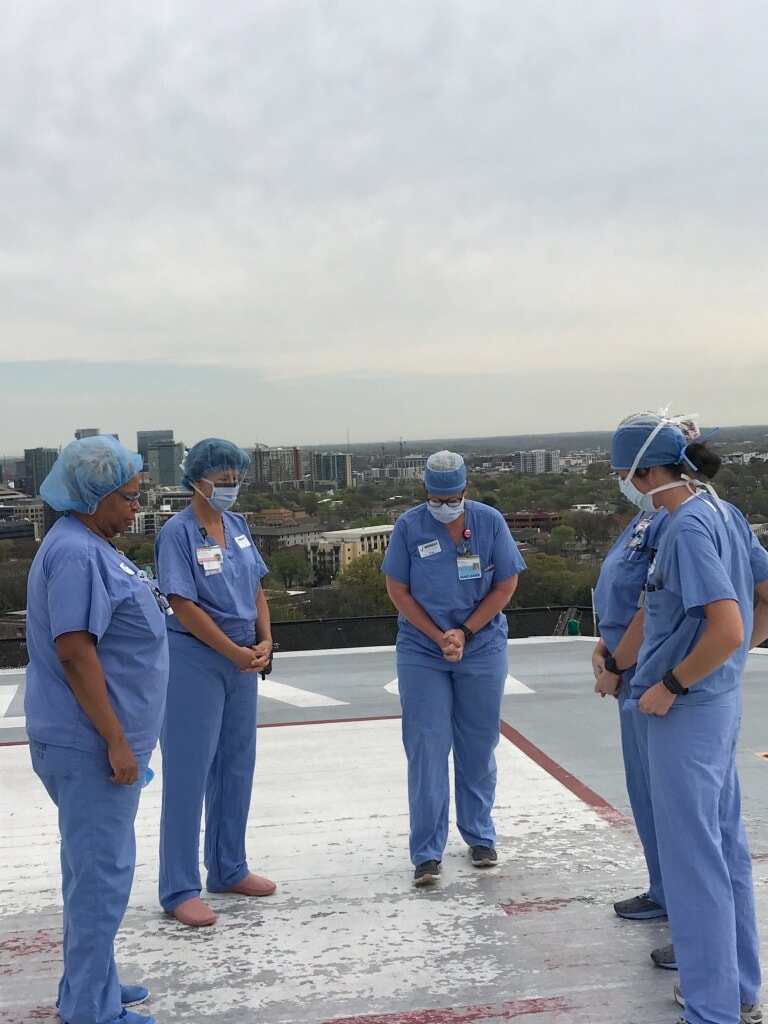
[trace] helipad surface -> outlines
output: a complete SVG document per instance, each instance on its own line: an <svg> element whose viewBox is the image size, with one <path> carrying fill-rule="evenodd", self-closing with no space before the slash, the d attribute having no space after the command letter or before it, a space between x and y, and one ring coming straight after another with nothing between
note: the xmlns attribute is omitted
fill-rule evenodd
<svg viewBox="0 0 768 1024"><path fill-rule="evenodd" d="M628 810L621 772L615 702L591 694L588 640L513 641L509 648L510 678L504 704L496 815L501 863L497 869L474 870L453 828L439 887L414 890L407 848L406 785L392 649L278 656L273 675L261 688L257 765L248 838L251 867L279 882L275 896L260 900L218 895L208 899L220 917L214 929L186 930L161 913L156 899L157 845L162 767L158 751L152 760L158 777L144 792L137 822L138 862L132 899L115 949L123 981L149 985L152 998L142 1007L162 1024L199 1021L214 1024L538 1024L551 1021L598 1024L674 1024L678 1011L670 995L678 974L653 967L648 950L669 940L664 922L622 922L612 913L612 900L639 892L645 881L639 844L623 816ZM55 811L31 770L23 730L23 673L0 674L0 1023L58 1022L53 1006L60 967L61 900ZM768 760L755 756L768 749L768 659L755 653L744 678L745 718L739 754L746 820L753 851L759 915L764 941L768 916Z"/></svg>

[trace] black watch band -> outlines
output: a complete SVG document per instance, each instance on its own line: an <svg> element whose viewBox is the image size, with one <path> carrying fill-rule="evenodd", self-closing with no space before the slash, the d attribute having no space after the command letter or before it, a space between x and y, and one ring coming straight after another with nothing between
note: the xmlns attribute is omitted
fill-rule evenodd
<svg viewBox="0 0 768 1024"><path fill-rule="evenodd" d="M605 657L604 662L605 670L612 674L619 676L621 675L621 671L618 666L613 655L610 654Z"/></svg>
<svg viewBox="0 0 768 1024"><path fill-rule="evenodd" d="M668 670L664 675L662 679L662 683L666 687L668 691L675 695L686 695L688 692L688 688L684 687L675 676L672 670Z"/></svg>
<svg viewBox="0 0 768 1024"><path fill-rule="evenodd" d="M470 628L463 624L456 627L464 633L465 643L467 643L472 640L475 634Z"/></svg>

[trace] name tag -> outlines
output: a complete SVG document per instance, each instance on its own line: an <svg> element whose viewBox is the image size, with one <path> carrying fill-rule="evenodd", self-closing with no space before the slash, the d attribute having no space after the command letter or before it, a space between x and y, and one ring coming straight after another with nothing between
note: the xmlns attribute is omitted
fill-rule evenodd
<svg viewBox="0 0 768 1024"><path fill-rule="evenodd" d="M135 570L127 565L122 561L119 563L121 569L125 572L130 575L134 575L136 574Z"/></svg>
<svg viewBox="0 0 768 1024"><path fill-rule="evenodd" d="M206 576L213 574L222 572L223 555L219 545L201 547L196 549L196 559L198 563L204 570Z"/></svg>
<svg viewBox="0 0 768 1024"><path fill-rule="evenodd" d="M458 556L457 561L458 578L462 580L477 579L481 578L480 555L470 555L468 556Z"/></svg>
<svg viewBox="0 0 768 1024"><path fill-rule="evenodd" d="M437 539L418 546L418 551L421 558L432 556L440 552L441 550L439 541Z"/></svg>
<svg viewBox="0 0 768 1024"><path fill-rule="evenodd" d="M251 547L251 539L245 535L237 535L234 539L238 546L243 549Z"/></svg>

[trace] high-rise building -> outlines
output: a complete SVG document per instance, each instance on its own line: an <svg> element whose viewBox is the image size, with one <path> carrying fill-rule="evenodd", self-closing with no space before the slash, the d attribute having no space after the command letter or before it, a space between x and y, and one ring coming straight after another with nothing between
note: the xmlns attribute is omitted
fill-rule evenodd
<svg viewBox="0 0 768 1024"><path fill-rule="evenodd" d="M273 487L291 483L295 485L303 481L303 474L301 454L301 449L297 447L270 447L263 445L257 445L252 449L247 450L252 459L248 474L248 479L258 487Z"/></svg>
<svg viewBox="0 0 768 1024"><path fill-rule="evenodd" d="M312 486L331 486L342 489L354 487L354 483L351 454L340 452L323 452L311 451L310 456L310 474Z"/></svg>
<svg viewBox="0 0 768 1024"><path fill-rule="evenodd" d="M55 448L42 448L25 449L24 454L25 475L24 480L24 492L30 496L38 496L40 492L40 486L58 457L59 450Z"/></svg>
<svg viewBox="0 0 768 1024"><path fill-rule="evenodd" d="M87 437L98 436L100 435L100 428L77 428L74 435L75 439L79 440Z"/></svg>
<svg viewBox="0 0 768 1024"><path fill-rule="evenodd" d="M137 451L142 457L144 461L144 468L146 469L148 465L148 449L150 445L174 440L174 434L173 430L150 430L148 431L137 431Z"/></svg>
<svg viewBox="0 0 768 1024"><path fill-rule="evenodd" d="M147 455L144 468L148 471L150 483L157 486L170 487L176 487L180 485L183 473L181 466L185 456L185 448L183 443L171 440L152 443L147 446Z"/></svg>

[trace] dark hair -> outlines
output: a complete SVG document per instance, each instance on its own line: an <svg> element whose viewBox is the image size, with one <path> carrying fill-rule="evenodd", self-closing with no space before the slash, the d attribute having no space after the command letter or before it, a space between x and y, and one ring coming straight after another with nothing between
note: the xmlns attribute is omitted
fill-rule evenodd
<svg viewBox="0 0 768 1024"><path fill-rule="evenodd" d="M722 461L720 456L714 451L708 447L706 443L697 442L693 442L686 447L685 452L686 457L696 466L697 471L710 480L714 478L721 467Z"/></svg>
<svg viewBox="0 0 768 1024"><path fill-rule="evenodd" d="M684 450L684 455L693 464L696 473L708 480L712 480L720 469L722 462L721 457L705 443L699 442L691 442ZM680 464L663 467L673 475L678 477L691 470L690 465L683 460Z"/></svg>

